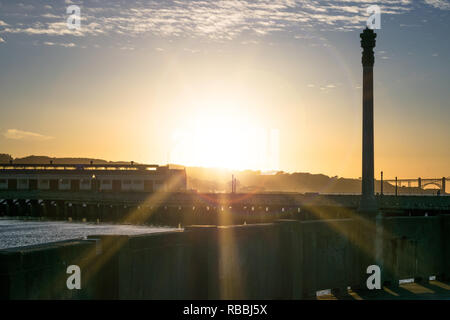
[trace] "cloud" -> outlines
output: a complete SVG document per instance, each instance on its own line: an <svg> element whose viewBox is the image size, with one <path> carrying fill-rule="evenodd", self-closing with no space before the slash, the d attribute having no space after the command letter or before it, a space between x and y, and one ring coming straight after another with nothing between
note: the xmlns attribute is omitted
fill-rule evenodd
<svg viewBox="0 0 450 320"><path fill-rule="evenodd" d="M450 2L445 0L425 0L425 3L434 7L435 8L443 10L450 10Z"/></svg>
<svg viewBox="0 0 450 320"><path fill-rule="evenodd" d="M242 0L194 0L190 1L155 1L144 4L140 2L117 2L113 1L107 6L102 6L100 2L92 2L82 7L81 20L82 29L77 31L68 29L64 18L49 13L39 16L40 20L28 22L22 25L18 24L7 29L6 32L53 36L68 35L80 36L108 34L116 34L133 36L148 34L165 37L169 36L204 37L217 40L233 39L244 33L250 33L256 36L263 36L276 32L294 29L298 32L306 27L319 26L332 30L348 30L361 28L366 20L365 7L375 1L354 1L344 0L332 1L328 0L324 1L306 0L302 1L288 0L260 0L256 1ZM399 0L381 0L377 1L388 14L400 14L410 10L409 1Z"/></svg>
<svg viewBox="0 0 450 320"><path fill-rule="evenodd" d="M32 6L34 5L28 4L19 3L18 6L26 10L32 10L36 7Z"/></svg>
<svg viewBox="0 0 450 320"><path fill-rule="evenodd" d="M77 46L73 43L58 43L46 41L46 42L42 43L45 45L50 46L60 46L68 48L69 47L73 47Z"/></svg>
<svg viewBox="0 0 450 320"><path fill-rule="evenodd" d="M81 12L81 30L68 29L65 15L58 16L50 13L44 13L29 20L30 16L5 29L4 32L15 33L24 33L30 35L63 36L67 35L78 36L123 35L134 37L141 35L152 35L160 37L169 37L208 38L214 40L231 40L247 33L259 38L277 32L289 32L296 36L308 34L305 30L316 28L325 31L335 30L350 31L363 28L368 16L366 9L369 5L376 4L380 6L383 15L394 15L403 14L413 10L412 0L261 0L193 0L187 1L175 0L173 1L154 1L143 3L139 1L110 1L107 6L101 1L93 1L83 5ZM449 9L449 1L440 0L423 0L426 4L439 9ZM65 0L66 5L73 2L69 0ZM65 8L53 8L53 10L61 10Z"/></svg>
<svg viewBox="0 0 450 320"><path fill-rule="evenodd" d="M30 35L64 36L67 35L78 36L84 36L88 34L94 34L94 35L103 33L96 23L91 23L81 27L80 29L69 29L65 21L57 21L46 23L38 22L34 23L30 26L25 26L9 27L4 29L4 32L9 33L22 33Z"/></svg>
<svg viewBox="0 0 450 320"><path fill-rule="evenodd" d="M199 51L201 50L186 48L184 48L183 51L192 53L193 54L201 52Z"/></svg>
<svg viewBox="0 0 450 320"><path fill-rule="evenodd" d="M136 49L135 48L131 46L123 46L119 48L122 50L128 50L132 51Z"/></svg>
<svg viewBox="0 0 450 320"><path fill-rule="evenodd" d="M60 18L62 17L51 13L46 13L42 15L42 17L47 18Z"/></svg>
<svg viewBox="0 0 450 320"><path fill-rule="evenodd" d="M54 137L47 136L40 134L21 130L17 129L8 129L3 134L5 138L15 140L39 141L44 141L54 139Z"/></svg>

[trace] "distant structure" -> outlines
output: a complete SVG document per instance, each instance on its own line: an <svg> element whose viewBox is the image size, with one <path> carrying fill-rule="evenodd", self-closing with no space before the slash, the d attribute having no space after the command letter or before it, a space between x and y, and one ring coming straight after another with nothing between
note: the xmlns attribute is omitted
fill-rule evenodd
<svg viewBox="0 0 450 320"><path fill-rule="evenodd" d="M438 188L440 194L445 195L446 193L446 180L450 179L445 177L439 178L423 178L419 177L418 179L399 179L397 178L390 180L384 180L384 182L392 184L395 186L395 194L398 195L398 187L402 188L406 183L408 188L417 188L424 191L426 186L434 186Z"/></svg>
<svg viewBox="0 0 450 320"><path fill-rule="evenodd" d="M236 193L236 184L237 186L236 181L237 181L235 177L233 176L235 175L232 175L231 188L232 190L231 191L232 193Z"/></svg>
<svg viewBox="0 0 450 320"><path fill-rule="evenodd" d="M363 213L377 213L377 203L374 194L374 131L373 102L373 82L374 50L376 35L372 29L367 28L360 34L361 40L361 46L363 49L362 57L363 73L363 135L362 158L362 194L359 207L359 211Z"/></svg>
<svg viewBox="0 0 450 320"><path fill-rule="evenodd" d="M55 164L51 162L48 164L0 164L0 190L7 190L11 191L22 190L74 191L99 192L177 192L186 191L186 169L173 169L166 166L135 164L128 165L124 164L79 164Z"/></svg>

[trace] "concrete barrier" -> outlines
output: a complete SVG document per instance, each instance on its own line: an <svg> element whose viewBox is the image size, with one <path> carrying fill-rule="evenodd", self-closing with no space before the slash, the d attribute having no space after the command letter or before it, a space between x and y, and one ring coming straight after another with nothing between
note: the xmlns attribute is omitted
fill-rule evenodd
<svg viewBox="0 0 450 320"><path fill-rule="evenodd" d="M4 250L0 250L0 298L5 299L302 299L314 297L318 290L332 289L333 293L345 293L348 286L355 288L364 288L368 276L365 272L368 265L374 263L373 245L366 245L374 238L372 220L367 220L368 227L364 229L362 222L356 219L306 220L280 220L274 223L227 226L190 226L181 231L167 232L135 236L92 236L85 240L75 240L37 246ZM424 281L433 275L443 278L448 277L450 263L450 215L431 217L383 218L382 223L382 280L398 284L398 279L409 278ZM72 264L80 266L82 273L82 290L69 290L66 286L67 266Z"/></svg>
<svg viewBox="0 0 450 320"><path fill-rule="evenodd" d="M435 276L442 278L445 272L445 240L443 226L444 221L442 216L436 216L434 217L406 217L386 218L384 222L383 252L384 260L384 280L389 282L393 285L398 285L398 280L414 278L418 282L422 281L427 282L430 276Z"/></svg>
<svg viewBox="0 0 450 320"><path fill-rule="evenodd" d="M96 294L95 290L97 286L95 282L97 278L91 274L89 262L95 259L96 255L96 246L95 242L89 241L73 240L37 246L33 246L14 249L0 250L0 299L88 299L95 298ZM66 280L69 275L66 273L67 267L74 264L82 266L82 281L81 285L84 290L68 290L66 284Z"/></svg>
<svg viewBox="0 0 450 320"><path fill-rule="evenodd" d="M441 215L442 222L441 229L441 234L443 238L443 251L444 267L444 271L443 280L450 281L450 214L445 214L447 215Z"/></svg>

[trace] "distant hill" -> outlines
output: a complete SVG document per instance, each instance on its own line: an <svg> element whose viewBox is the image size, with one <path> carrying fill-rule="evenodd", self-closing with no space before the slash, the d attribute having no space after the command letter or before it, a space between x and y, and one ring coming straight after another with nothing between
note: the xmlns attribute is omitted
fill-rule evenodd
<svg viewBox="0 0 450 320"><path fill-rule="evenodd" d="M111 163L118 164L129 164L130 162L123 161L113 162L100 159L88 158L60 158L44 156L37 156L33 155L21 158L15 158L13 159L11 155L5 154L0 154L0 163L9 163L10 160L13 160L14 163L21 164L48 164L51 160L55 164L88 164L92 161L97 164L104 164Z"/></svg>
<svg viewBox="0 0 450 320"><path fill-rule="evenodd" d="M331 177L321 174L315 174L299 172L291 173L286 173L281 171L274 174L264 174L259 171L246 170L242 171L199 167L186 167L186 171L188 179L188 188L200 192L229 192L231 189L231 176L234 175L237 180L237 192L298 192L303 193L308 192L331 193L360 193L361 187L361 180L335 177ZM52 160L54 164L89 164L91 160L96 164L129 164L131 161L122 161L114 162L101 159L85 158L59 158L44 156L37 156L33 155L22 158L14 158L8 154L0 154L0 163L9 163L10 159L15 163L22 164L48 164ZM401 187L398 194L421 193L435 193L435 190L420 190L416 188ZM395 192L395 187L385 182L383 188L386 194ZM380 181L375 181L375 191L379 192L381 183ZM170 165L176 167L181 167L177 165Z"/></svg>
<svg viewBox="0 0 450 320"><path fill-rule="evenodd" d="M0 164L5 163L9 163L10 160L13 160L12 156L8 154L1 154L0 152Z"/></svg>
<svg viewBox="0 0 450 320"><path fill-rule="evenodd" d="M331 177L321 174L316 174L297 172L293 173L277 172L279 173L269 175L263 174L259 171L238 171L192 167L187 167L188 187L201 192L229 192L231 189L231 176L234 175L237 180L237 192L296 192L303 193L308 192L331 193L361 193L361 180L335 177ZM399 189L399 194L418 193L431 193L436 192L431 190L421 190L417 188L411 188L403 187ZM386 194L395 192L395 186L383 182L383 190ZM375 191L379 192L381 185L381 181L375 181Z"/></svg>

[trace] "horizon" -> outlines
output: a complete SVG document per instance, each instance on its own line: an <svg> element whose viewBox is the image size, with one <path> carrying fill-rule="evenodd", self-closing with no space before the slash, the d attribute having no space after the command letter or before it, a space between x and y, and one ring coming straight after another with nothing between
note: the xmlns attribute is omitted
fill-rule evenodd
<svg viewBox="0 0 450 320"><path fill-rule="evenodd" d="M255 169L235 169L219 167L197 166L186 166L181 164L173 163L160 164L156 163L146 163L136 162L132 160L114 160L114 161L105 159L84 157L53 157L45 155L30 155L23 157L17 158L11 157L15 160L21 160L32 157L41 158L48 158L53 160L70 159L76 160L78 159L103 161L107 163L124 163L129 164L132 162L137 165L146 165L169 166L182 167L185 169L199 169L221 171L226 171L232 174L250 172L255 173L259 173L260 175L295 174L323 175L331 179L336 178L350 180L361 180L363 177L348 177L336 175L328 175L321 172L293 171L285 171L281 170L275 171L266 171ZM32 162L28 163L15 163L17 164L48 164L43 162L36 163ZM384 180L392 180L396 177L386 177L385 175ZM57 162L53 165L64 164L67 164L63 162ZM398 177L401 179L414 178L416 177ZM379 177L375 176L375 181L381 181ZM450 176L442 176L449 180ZM431 177L420 177L423 178L433 178ZM432 177L436 179L441 177ZM8 163L0 163L0 165ZM2 154L6 156L6 153Z"/></svg>
<svg viewBox="0 0 450 320"><path fill-rule="evenodd" d="M46 1L0 1L0 103L3 115L0 121L0 151L20 158L35 153L54 157L93 158L121 161L128 158L141 163L174 164L231 170L301 172L358 179L361 175L361 119L362 91L360 34L368 17L366 9L369 4L380 4L382 27L377 31L374 74L375 96L375 179L383 171L386 177L450 177L449 119L450 43L446 41L450 15L450 4L446 1L319 1L309 2L287 1L212 1L128 3L93 1L76 2L60 0L49 5ZM68 30L66 7L77 3L81 8L81 30Z"/></svg>

